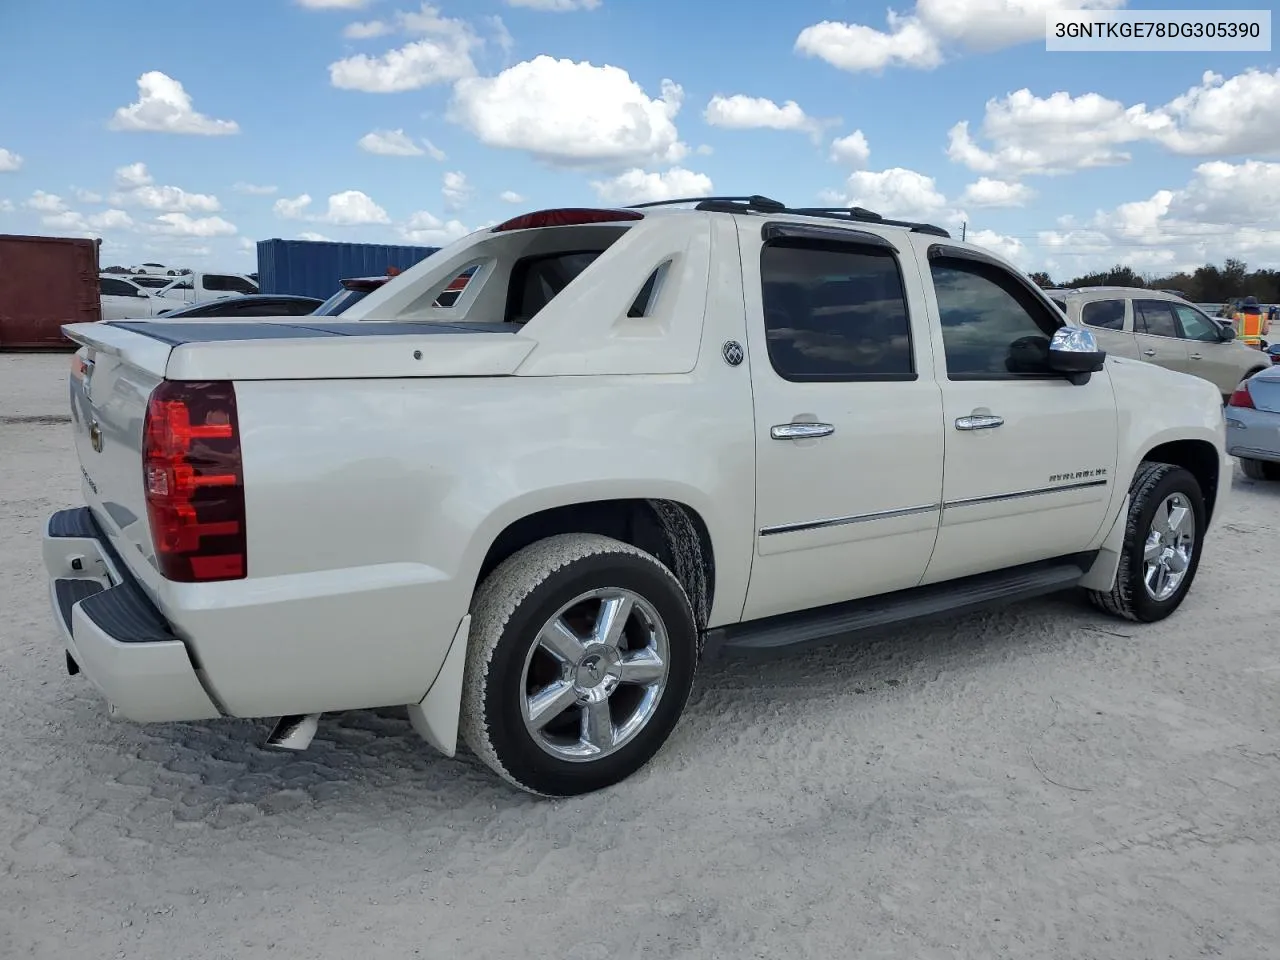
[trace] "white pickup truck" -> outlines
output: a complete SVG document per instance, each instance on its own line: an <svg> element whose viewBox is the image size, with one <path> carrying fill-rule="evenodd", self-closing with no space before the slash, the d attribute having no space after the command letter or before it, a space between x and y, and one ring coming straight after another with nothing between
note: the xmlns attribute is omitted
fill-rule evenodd
<svg viewBox="0 0 1280 960"><path fill-rule="evenodd" d="M447 756L464 740L499 775L535 794L574 795L621 781L658 752L682 713L700 657L714 650L765 651L1080 586L1110 613L1148 623L1172 614L1191 586L1210 521L1231 488L1220 395L1211 383L1130 359L1107 357L1013 266L932 226L888 221L864 210L791 209L760 196L611 210L567 209L531 213L460 239L375 291L339 318L73 324L63 329L79 345L69 393L86 506L53 514L43 541L53 604L72 674L83 670L114 713L138 721L279 717L269 745L304 749L324 712L404 704L416 730ZM471 278L447 307L439 295L467 270Z"/></svg>

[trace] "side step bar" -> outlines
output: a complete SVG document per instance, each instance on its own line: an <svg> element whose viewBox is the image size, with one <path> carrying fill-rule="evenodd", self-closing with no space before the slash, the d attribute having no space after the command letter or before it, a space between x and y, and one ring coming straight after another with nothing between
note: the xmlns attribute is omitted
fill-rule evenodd
<svg viewBox="0 0 1280 960"><path fill-rule="evenodd" d="M766 653L815 643L901 623L961 614L997 605L1055 593L1076 586L1093 561L1095 554L1083 554L1026 566L1022 566L933 585L907 589L885 595L716 628L707 633L704 657L728 653Z"/></svg>

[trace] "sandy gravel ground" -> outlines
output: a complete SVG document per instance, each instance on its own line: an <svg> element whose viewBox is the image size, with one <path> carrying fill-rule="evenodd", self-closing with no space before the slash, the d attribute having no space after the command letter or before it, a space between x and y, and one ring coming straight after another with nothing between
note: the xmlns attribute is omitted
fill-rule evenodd
<svg viewBox="0 0 1280 960"><path fill-rule="evenodd" d="M267 724L241 721L144 727L112 722L84 679L66 677L49 614L37 535L48 512L78 502L67 426L37 419L63 414L66 358L0 358L0 957L7 958L566 958L1063 958L1255 958L1280 956L1280 605L1275 586L1279 489L1237 478L1231 505L1216 527L1191 597L1174 619L1150 628L1112 621L1067 597L766 664L731 663L706 669L675 737L644 772L622 786L581 800L545 802L509 790L470 759L438 758L394 711L326 717L311 752L295 757L260 750Z"/></svg>

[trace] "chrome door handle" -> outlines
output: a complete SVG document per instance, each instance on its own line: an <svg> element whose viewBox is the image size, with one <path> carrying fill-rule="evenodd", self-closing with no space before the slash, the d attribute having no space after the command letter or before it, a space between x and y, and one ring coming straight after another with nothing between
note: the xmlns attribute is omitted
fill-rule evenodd
<svg viewBox="0 0 1280 960"><path fill-rule="evenodd" d="M958 418L955 422L956 430L969 431L995 428L1003 425L1004 421L1002 417L993 415L974 415Z"/></svg>
<svg viewBox="0 0 1280 960"><path fill-rule="evenodd" d="M1156 351L1151 349L1143 350L1144 356L1156 356Z"/></svg>
<svg viewBox="0 0 1280 960"><path fill-rule="evenodd" d="M779 440L792 440L824 437L833 434L835 430L834 425L826 423L800 422L792 422L771 427L770 434L772 439Z"/></svg>
<svg viewBox="0 0 1280 960"><path fill-rule="evenodd" d="M1190 354L1188 359L1195 360L1199 360L1203 358L1200 354L1196 353L1197 354Z"/></svg>

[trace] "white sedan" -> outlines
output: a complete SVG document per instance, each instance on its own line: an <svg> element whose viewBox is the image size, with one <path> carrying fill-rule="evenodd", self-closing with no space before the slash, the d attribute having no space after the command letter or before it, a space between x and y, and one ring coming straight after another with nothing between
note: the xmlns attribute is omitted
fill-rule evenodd
<svg viewBox="0 0 1280 960"><path fill-rule="evenodd" d="M112 320L150 318L166 309L172 309L173 305L171 301L160 301L159 305L150 292L139 285L122 277L101 275L99 281L102 316L102 320Z"/></svg>

